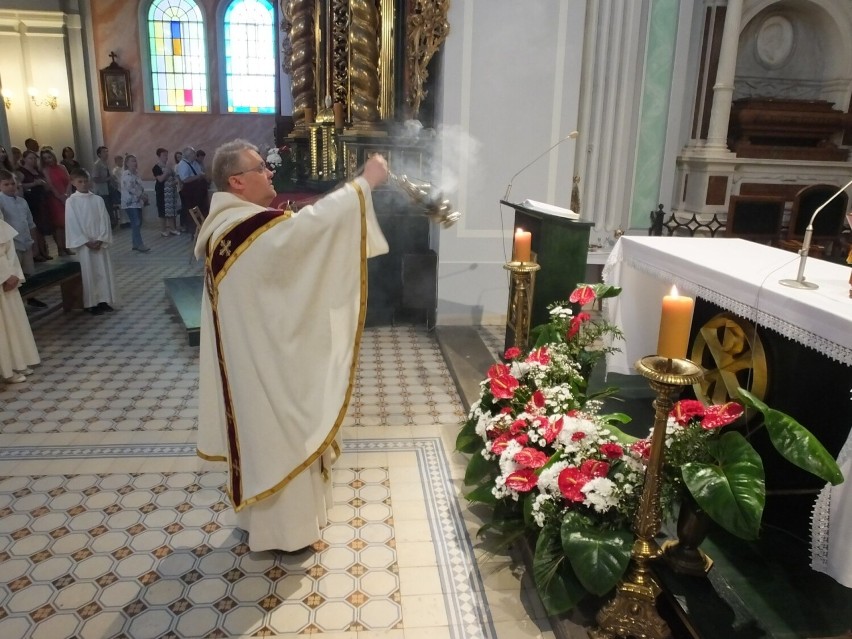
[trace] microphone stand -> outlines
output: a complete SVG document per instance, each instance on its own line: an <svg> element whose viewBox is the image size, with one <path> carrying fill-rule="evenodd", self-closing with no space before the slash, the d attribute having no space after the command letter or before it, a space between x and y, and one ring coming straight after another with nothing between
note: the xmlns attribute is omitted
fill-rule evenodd
<svg viewBox="0 0 852 639"><path fill-rule="evenodd" d="M846 185L841 188L833 195L815 210L805 231L802 247L799 252L800 260L796 279L783 279L779 280L780 284L793 288L814 290L820 288L817 284L805 281L804 272L806 262L811 244L813 232L813 223L818 214L832 201L852 185L852 179Z"/></svg>
<svg viewBox="0 0 852 639"><path fill-rule="evenodd" d="M579 134L577 130L574 130L556 142L514 174L509 181L503 200L507 201L515 178L537 161L556 147L566 140L577 138Z"/></svg>

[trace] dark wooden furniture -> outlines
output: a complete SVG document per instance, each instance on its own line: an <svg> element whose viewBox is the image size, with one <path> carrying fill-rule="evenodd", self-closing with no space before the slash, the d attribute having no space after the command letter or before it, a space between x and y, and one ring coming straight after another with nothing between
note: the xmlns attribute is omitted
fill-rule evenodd
<svg viewBox="0 0 852 639"><path fill-rule="evenodd" d="M728 215L725 230L725 237L736 237L762 243L771 243L780 239L782 221L786 203L784 197L732 195L729 201Z"/></svg>
<svg viewBox="0 0 852 639"><path fill-rule="evenodd" d="M802 240L806 229L815 211L832 197L837 191L839 187L829 184L818 184L803 188L796 195L792 206L787 236L788 240ZM838 241L848 209L848 194L843 192L826 205L814 220L812 241L827 245Z"/></svg>
<svg viewBox="0 0 852 639"><path fill-rule="evenodd" d="M511 207L515 212L513 229L520 227L532 234L532 250L542 268L534 276L531 319L531 328L547 322L549 317L547 306L553 302L567 299L574 288L585 279L591 222L576 221L527 208L521 205L501 200L501 204ZM511 328L507 327L506 345L514 345L514 336Z"/></svg>
<svg viewBox="0 0 852 639"><path fill-rule="evenodd" d="M75 261L56 261L51 263L40 263L36 265L36 273L28 277L19 289L22 298L26 299L33 296L38 292L46 288L58 285L61 291L62 301L61 305L64 312L83 308L82 295L82 282L80 264Z"/></svg>

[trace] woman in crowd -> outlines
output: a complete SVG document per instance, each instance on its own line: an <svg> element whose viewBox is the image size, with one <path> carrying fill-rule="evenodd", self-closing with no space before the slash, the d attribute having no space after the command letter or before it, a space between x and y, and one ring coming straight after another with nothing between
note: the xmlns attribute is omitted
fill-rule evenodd
<svg viewBox="0 0 852 639"><path fill-rule="evenodd" d="M127 154L124 159L124 168L121 181L121 208L124 209L131 223L132 245L133 250L145 253L151 250L144 243L141 233L141 221L142 209L147 203L147 197L145 193L143 184L138 174L138 160L133 154Z"/></svg>
<svg viewBox="0 0 852 639"><path fill-rule="evenodd" d="M176 217L177 211L177 181L174 169L168 165L168 151L162 147L157 149L158 162L153 166L152 171L155 178L155 192L158 215L162 222L161 236L166 237L173 235L180 235L177 225Z"/></svg>
<svg viewBox="0 0 852 639"><path fill-rule="evenodd" d="M46 180L48 189L46 200L48 213L53 230L54 239L57 245L59 255L73 255L74 253L68 250L65 244L65 203L71 192L71 186L69 173L63 165L59 163L53 150L47 147L43 147L40 154L42 171Z"/></svg>
<svg viewBox="0 0 852 639"><path fill-rule="evenodd" d="M67 146L62 149L62 159L61 163L69 173L73 170L81 167L80 163L75 158L75 151L69 146Z"/></svg>
<svg viewBox="0 0 852 639"><path fill-rule="evenodd" d="M39 262L52 259L47 248L45 236L53 234L53 228L51 224L46 202L47 194L47 182L38 165L38 155L32 151L26 151L22 156L21 162L17 169L16 173L23 191L23 196L29 206L36 228L35 238L36 242L33 247L34 261Z"/></svg>

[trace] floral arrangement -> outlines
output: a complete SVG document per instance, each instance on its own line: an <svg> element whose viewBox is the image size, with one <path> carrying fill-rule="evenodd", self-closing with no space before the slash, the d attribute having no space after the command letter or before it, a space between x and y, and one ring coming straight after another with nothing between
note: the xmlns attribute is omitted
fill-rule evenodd
<svg viewBox="0 0 852 639"><path fill-rule="evenodd" d="M631 419L624 414L602 414L602 397L615 391L609 388L597 394L588 393L588 378L596 362L614 349L613 340L622 336L618 328L594 319L581 308L597 299L618 295L621 289L600 285L580 285L566 301L550 305L550 322L534 329L535 343L529 354L512 347L504 355L505 363L493 364L480 386L480 399L473 405L456 441L457 449L471 455L463 481L472 488L466 499L490 505L493 517L477 534L497 533L506 545L524 536L535 544L531 571L547 612L558 615L574 607L589 594L604 595L617 585L628 567L634 538L632 526L640 501L650 441L629 436L618 428ZM723 427L736 423L744 409L736 403L708 407L692 399L676 404L667 425L663 499L669 510L689 497L725 528L746 538L755 538L759 528L765 496L761 458L742 433ZM747 407L763 413L764 424L779 451L794 463L834 483L843 480L837 465L812 434L790 417L772 409L741 389L741 395Z"/></svg>
<svg viewBox="0 0 852 639"><path fill-rule="evenodd" d="M766 495L762 459L747 438L759 428L766 428L772 445L788 461L834 485L843 482L843 476L835 460L811 432L790 416L771 408L741 387L738 392L745 406L763 415L763 423L746 435L723 427L739 421L744 407L734 401L720 405L707 406L696 400L683 400L676 403L668 418L665 445L665 488L664 503L675 504L689 499L719 525L738 537L751 540L758 537Z"/></svg>
<svg viewBox="0 0 852 639"><path fill-rule="evenodd" d="M297 164L293 156L292 150L287 145L279 147L273 147L269 149L266 158L266 162L270 169L274 172L273 181L273 185L277 192L284 192L290 189L295 185L297 177Z"/></svg>

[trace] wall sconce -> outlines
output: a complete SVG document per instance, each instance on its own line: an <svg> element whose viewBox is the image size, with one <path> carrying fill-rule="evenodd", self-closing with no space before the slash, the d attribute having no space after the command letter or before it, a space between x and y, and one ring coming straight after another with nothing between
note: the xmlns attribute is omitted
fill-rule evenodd
<svg viewBox="0 0 852 639"><path fill-rule="evenodd" d="M58 91L53 88L50 89L47 96L40 98L37 89L30 87L28 93L34 105L38 107L41 106L50 106L51 109L55 110L58 105Z"/></svg>
<svg viewBox="0 0 852 639"><path fill-rule="evenodd" d="M11 109L12 103L12 92L4 89L2 92L3 101L6 109Z"/></svg>

